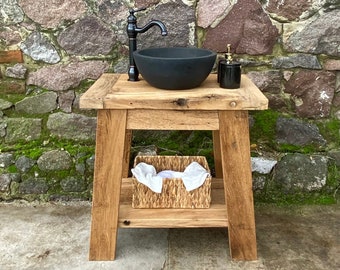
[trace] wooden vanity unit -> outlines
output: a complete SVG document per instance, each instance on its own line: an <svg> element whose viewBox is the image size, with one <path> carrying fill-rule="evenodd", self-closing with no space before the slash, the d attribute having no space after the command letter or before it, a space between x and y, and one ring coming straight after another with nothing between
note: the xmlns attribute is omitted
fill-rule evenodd
<svg viewBox="0 0 340 270"><path fill-rule="evenodd" d="M216 74L211 74L199 88L187 90L163 90L152 87L143 80L136 82L129 82L126 74L103 74L80 99L80 107L84 109L97 109L97 118L95 164L90 245L90 260L115 260L115 254L118 228L168 228L217 227L228 227L228 238L232 258L240 260L256 260L257 256L251 169L248 114L248 110L265 110L268 106L268 100L246 75L242 75L240 89L221 89L217 83ZM214 143L214 159L217 178L212 179L212 203L209 209L135 209L131 207L132 193L132 183L128 177L131 139L132 130L212 130Z"/></svg>

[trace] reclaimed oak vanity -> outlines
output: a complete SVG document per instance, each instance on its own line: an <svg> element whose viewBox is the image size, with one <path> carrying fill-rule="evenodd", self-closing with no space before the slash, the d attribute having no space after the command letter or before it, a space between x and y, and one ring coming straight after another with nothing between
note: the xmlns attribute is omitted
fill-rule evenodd
<svg viewBox="0 0 340 270"><path fill-rule="evenodd" d="M181 228L204 227L228 227L229 245L232 258L240 260L256 260L257 255L251 169L248 114L248 110L263 110L268 108L268 100L246 75L242 75L241 88L232 90L220 88L217 82L216 74L212 74L197 88L186 90L161 90L151 86L143 80L129 83L127 74L103 74L80 99L80 108L85 109L97 109L97 123L91 230L89 260L115 260L115 254L118 228ZM214 159L216 170L216 178L212 179L212 201L209 209L135 209L131 207L132 193L132 183L128 177L131 139L132 130L212 130L214 143Z"/></svg>

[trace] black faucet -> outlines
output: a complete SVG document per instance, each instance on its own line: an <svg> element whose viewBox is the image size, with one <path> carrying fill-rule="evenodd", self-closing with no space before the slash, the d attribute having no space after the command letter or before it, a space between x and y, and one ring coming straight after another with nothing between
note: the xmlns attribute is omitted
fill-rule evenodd
<svg viewBox="0 0 340 270"><path fill-rule="evenodd" d="M141 8L139 9L130 9L129 12L130 14L127 19L128 23L127 28L127 32L129 39L129 70L128 68L129 81L138 81L139 72L135 64L133 57L133 53L137 48L137 43L136 38L138 33L143 33L150 29L150 28L154 26L158 26L161 30L161 34L162 36L166 36L167 34L167 30L165 26L161 21L157 20L153 20L149 22L143 27L141 28L137 27L137 19L135 15L134 14L135 12L142 11L146 10L146 8Z"/></svg>

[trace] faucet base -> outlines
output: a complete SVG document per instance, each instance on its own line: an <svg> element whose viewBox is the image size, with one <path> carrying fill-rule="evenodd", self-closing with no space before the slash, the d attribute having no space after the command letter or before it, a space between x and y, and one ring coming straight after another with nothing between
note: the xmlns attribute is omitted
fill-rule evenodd
<svg viewBox="0 0 340 270"><path fill-rule="evenodd" d="M134 66L130 66L128 72L129 77L128 81L139 81L138 75L139 77L139 72L137 68Z"/></svg>

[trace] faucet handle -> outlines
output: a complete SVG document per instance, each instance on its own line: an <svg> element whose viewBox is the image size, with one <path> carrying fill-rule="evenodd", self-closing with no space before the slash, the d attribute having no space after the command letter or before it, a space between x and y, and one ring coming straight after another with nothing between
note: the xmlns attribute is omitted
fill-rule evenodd
<svg viewBox="0 0 340 270"><path fill-rule="evenodd" d="M136 9L130 9L129 11L130 15L135 15L133 14L140 11L144 11L147 9L144 7Z"/></svg>

